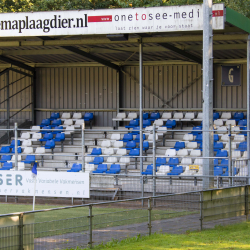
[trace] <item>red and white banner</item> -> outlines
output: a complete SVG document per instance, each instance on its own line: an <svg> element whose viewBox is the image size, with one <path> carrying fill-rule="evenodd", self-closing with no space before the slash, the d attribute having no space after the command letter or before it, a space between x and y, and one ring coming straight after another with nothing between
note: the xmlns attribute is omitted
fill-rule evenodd
<svg viewBox="0 0 250 250"><path fill-rule="evenodd" d="M25 36L50 36L73 35L111 34L147 33L185 31L198 31L203 29L203 10L202 5L188 5L186 6L174 6L142 8L114 9L85 10L69 11L53 11L45 12L23 13L4 13L0 14L0 37ZM225 18L224 8L224 4L215 4L213 7L213 29L224 29Z"/></svg>

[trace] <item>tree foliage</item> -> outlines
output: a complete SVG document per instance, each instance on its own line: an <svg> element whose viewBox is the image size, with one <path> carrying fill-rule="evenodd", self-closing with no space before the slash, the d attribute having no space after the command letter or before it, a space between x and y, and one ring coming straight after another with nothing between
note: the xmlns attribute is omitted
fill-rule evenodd
<svg viewBox="0 0 250 250"><path fill-rule="evenodd" d="M180 5L202 4L204 0L0 0L0 12L23 12L38 11L61 10L88 9L120 8L143 7L159 6ZM220 3L224 2L225 5L250 18L250 0L213 0L213 3Z"/></svg>

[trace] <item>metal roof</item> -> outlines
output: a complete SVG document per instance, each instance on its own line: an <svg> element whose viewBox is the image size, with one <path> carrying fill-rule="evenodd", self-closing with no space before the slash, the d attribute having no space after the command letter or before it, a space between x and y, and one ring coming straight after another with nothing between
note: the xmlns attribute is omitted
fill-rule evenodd
<svg viewBox="0 0 250 250"><path fill-rule="evenodd" d="M151 64L174 63L197 63L187 57L184 52L186 52L198 58L202 58L202 32L173 32L171 33L159 33L135 34L129 35L128 41L116 42L111 42L105 35L92 36L49 37L45 40L35 37L0 38L0 55L4 56L10 59L18 61L34 67L47 67L83 65L95 65L93 58L69 51L61 46L71 46L84 52L99 58L113 63L119 65L134 65L139 61L138 52L139 41L143 42L144 52L143 56L145 63ZM248 32L250 32L250 21L249 19L230 9L226 8L226 22L224 30L214 31L214 63L242 63L246 62L246 47L248 36ZM165 48L161 43L166 43L179 49L180 54L170 49ZM10 67L10 64L0 59L0 68Z"/></svg>

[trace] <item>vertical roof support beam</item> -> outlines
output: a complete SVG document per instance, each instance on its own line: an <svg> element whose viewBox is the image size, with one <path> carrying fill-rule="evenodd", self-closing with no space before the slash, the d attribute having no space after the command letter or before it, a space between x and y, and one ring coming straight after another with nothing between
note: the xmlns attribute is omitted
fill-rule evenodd
<svg viewBox="0 0 250 250"><path fill-rule="evenodd" d="M142 174L143 170L143 157L142 159L143 151L143 130L142 132L143 126L143 45L141 42L139 45L139 93L140 101L139 99L140 107L139 113L140 115L140 143L139 141L140 149L140 171ZM144 187L144 183L142 178L142 193L143 195Z"/></svg>
<svg viewBox="0 0 250 250"><path fill-rule="evenodd" d="M203 175L206 177L203 177L203 189L209 189L213 187L213 177L208 177L213 175L214 170L213 161L213 131L212 133L213 127L213 41L212 18L212 0L203 0L203 157L212 157L210 158L203 159Z"/></svg>
<svg viewBox="0 0 250 250"><path fill-rule="evenodd" d="M250 127L250 35L248 36L247 45L247 131L248 129L247 136L247 146L248 160L250 155L250 131L249 133ZM250 184L250 161L249 159L248 161L248 184Z"/></svg>
<svg viewBox="0 0 250 250"><path fill-rule="evenodd" d="M6 79L7 95L7 99L6 97L7 103L7 127L8 143L10 143L10 130L9 132L10 126L10 101L9 86L9 71L7 71L6 74Z"/></svg>

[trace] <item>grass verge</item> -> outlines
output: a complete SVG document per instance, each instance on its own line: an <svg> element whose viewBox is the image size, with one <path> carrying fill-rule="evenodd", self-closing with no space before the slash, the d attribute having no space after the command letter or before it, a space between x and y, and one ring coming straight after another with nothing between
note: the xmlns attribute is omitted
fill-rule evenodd
<svg viewBox="0 0 250 250"><path fill-rule="evenodd" d="M41 237L66 234L69 233L88 232L89 218L88 219L89 211L89 207L81 207L79 208L75 208L60 210L45 212L40 212L35 214L35 221L34 230L36 238ZM109 206L101 207L95 206L92 208L93 220L93 229L107 228L142 223L148 222L148 210L145 208L117 208ZM152 221L178 217L194 213L194 211L154 209L152 209ZM1 203L1 214L26 211L32 210L32 205L16 204L9 204ZM46 209L60 206L36 205L36 210Z"/></svg>
<svg viewBox="0 0 250 250"><path fill-rule="evenodd" d="M237 250L245 250L250 249L250 222L243 222L243 223L226 226L217 226L213 229L205 230L201 232L190 232L188 231L184 234L154 234L150 236L145 236L141 237L140 235L136 237L126 239L119 242L115 240L111 241L106 244L101 244L92 248L95 250L105 249L114 250L158 250L168 249L177 250L198 250L202 249L207 250L220 250L224 249ZM82 248L76 248L79 250Z"/></svg>

